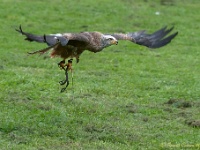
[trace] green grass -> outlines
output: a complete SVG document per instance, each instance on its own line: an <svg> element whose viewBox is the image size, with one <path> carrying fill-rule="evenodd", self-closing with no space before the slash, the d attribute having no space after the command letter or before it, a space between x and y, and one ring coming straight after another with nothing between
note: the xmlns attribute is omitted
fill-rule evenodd
<svg viewBox="0 0 200 150"><path fill-rule="evenodd" d="M174 0L162 6L160 0L133 0L106 0L98 1L90 0L82 1L76 0L72 1L62 0L49 1L31 0L24 1L2 0L0 8L0 83L0 149L46 149L50 150L57 149L120 149L200 149L200 136L199 125L200 115L199 111L200 103L200 60L199 39L200 31L199 26L200 2L196 0ZM88 52L83 53L78 64L74 64L74 88L71 84L65 93L60 93L61 86L57 83L64 78L64 72L58 69L57 64L60 58L50 59L45 56L28 56L27 52L40 49L46 46L38 43L30 43L23 40L24 37L13 30L21 24L25 32L26 31L38 34L64 32L99 31L105 33L137 31L145 29L152 32L166 25L175 26L175 30L179 31L179 35L166 47L150 51L146 48L124 41L120 41L119 45L110 47L101 52L96 54ZM154 15L158 10L161 15Z"/></svg>

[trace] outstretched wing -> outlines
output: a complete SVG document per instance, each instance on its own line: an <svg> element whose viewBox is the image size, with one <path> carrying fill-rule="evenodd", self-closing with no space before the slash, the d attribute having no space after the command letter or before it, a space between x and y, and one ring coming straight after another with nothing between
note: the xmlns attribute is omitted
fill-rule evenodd
<svg viewBox="0 0 200 150"><path fill-rule="evenodd" d="M48 47L34 52L29 53L29 54L33 54L38 53L42 54L53 48L55 48L54 49L60 45L60 46L64 46L68 45L75 46L73 47L84 45L89 42L89 41L88 37L84 34L75 34L69 33L59 34L55 34L45 35L45 34L42 36L36 35L29 33L23 31L21 25L20 25L19 29L17 29L15 30L24 35L26 36L25 40L27 40L31 42L33 41L41 43L45 43L49 46Z"/></svg>
<svg viewBox="0 0 200 150"><path fill-rule="evenodd" d="M41 43L47 43L47 45L51 47L52 46L59 42L60 42L62 46L64 46L68 43L68 39L60 35L46 35L40 36L29 33L23 31L21 25L20 25L19 29L16 29L16 31L17 31L23 35L24 35L26 36L25 40L27 40L31 42L34 41Z"/></svg>
<svg viewBox="0 0 200 150"><path fill-rule="evenodd" d="M130 33L125 34L119 33L111 34L118 40L128 40L140 45L142 45L151 48L158 48L166 45L171 42L171 40L179 33L177 32L176 32L168 36L167 36L173 29L173 27L169 29L166 28L168 27L165 27L151 34L147 34L146 31L141 31Z"/></svg>

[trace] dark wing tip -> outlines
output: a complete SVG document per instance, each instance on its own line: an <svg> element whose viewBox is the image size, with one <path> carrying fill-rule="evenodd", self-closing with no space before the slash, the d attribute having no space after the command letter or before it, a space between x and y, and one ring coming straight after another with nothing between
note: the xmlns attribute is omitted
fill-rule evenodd
<svg viewBox="0 0 200 150"><path fill-rule="evenodd" d="M176 32L170 35L168 34L175 28L173 27L172 27L168 29L167 30L167 26L164 27L158 30L151 34L146 34L146 33L141 31L133 33L129 33L128 36L132 37L132 42L136 42L134 43L145 46L151 48L159 48L166 45L171 42L171 40L177 36L178 34L178 32ZM170 36L167 36L168 35Z"/></svg>
<svg viewBox="0 0 200 150"><path fill-rule="evenodd" d="M47 43L46 35L44 33L43 38L45 43Z"/></svg>
<svg viewBox="0 0 200 150"><path fill-rule="evenodd" d="M153 44L148 47L150 48L159 48L164 46L170 43L172 39L174 39L178 34L178 32L176 32L166 37L165 36L166 34L163 36L166 38L157 39L152 43ZM174 28L172 28L170 29L166 31L168 32L170 30L170 31Z"/></svg>
<svg viewBox="0 0 200 150"><path fill-rule="evenodd" d="M42 43L44 42L44 40L43 36L36 35L26 32L25 33L22 29L22 27L20 24L19 29L15 29L15 30L23 35L25 35L25 40L30 41L30 42L34 41Z"/></svg>
<svg viewBox="0 0 200 150"><path fill-rule="evenodd" d="M150 34L150 38L153 40L159 40L163 38L168 34L175 28L173 27L172 27L169 29L168 30L166 25L164 28L163 26L163 28L159 30L154 32L155 33Z"/></svg>
<svg viewBox="0 0 200 150"><path fill-rule="evenodd" d="M21 26L20 24L19 29L14 29L17 31L22 34L24 33Z"/></svg>

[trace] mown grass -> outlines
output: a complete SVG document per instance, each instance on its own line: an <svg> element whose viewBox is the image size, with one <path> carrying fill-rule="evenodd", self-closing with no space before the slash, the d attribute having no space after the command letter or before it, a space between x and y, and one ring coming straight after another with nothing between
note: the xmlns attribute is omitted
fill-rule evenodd
<svg viewBox="0 0 200 150"><path fill-rule="evenodd" d="M0 149L128 149L200 149L199 115L200 83L199 76L200 72L199 25L200 2L195 0L187 1L170 0L163 5L160 0L152 1L129 0L75 1L58 0L54 1L24 1L2 0L0 14L0 40L1 44L0 51L0 143ZM88 52L83 53L79 64L74 64L74 86L70 85L65 93L59 93L61 88L58 82L64 78L64 72L58 69L57 64L60 58L50 59L46 56L28 56L27 52L45 47L45 45L23 41L23 37L13 30L21 24L24 30L38 34L63 32L100 31L106 33L136 31L145 29L152 32L166 25L173 26L179 31L179 35L167 46L160 49L150 51L146 48L127 42L121 41L118 46L112 46L99 53L95 54ZM154 15L158 11L161 15Z"/></svg>

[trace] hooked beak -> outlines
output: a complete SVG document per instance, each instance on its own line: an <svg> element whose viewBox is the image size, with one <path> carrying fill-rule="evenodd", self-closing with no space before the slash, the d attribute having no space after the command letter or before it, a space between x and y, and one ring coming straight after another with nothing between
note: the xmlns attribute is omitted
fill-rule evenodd
<svg viewBox="0 0 200 150"><path fill-rule="evenodd" d="M118 44L118 41L116 40L112 40L111 44L116 45Z"/></svg>

